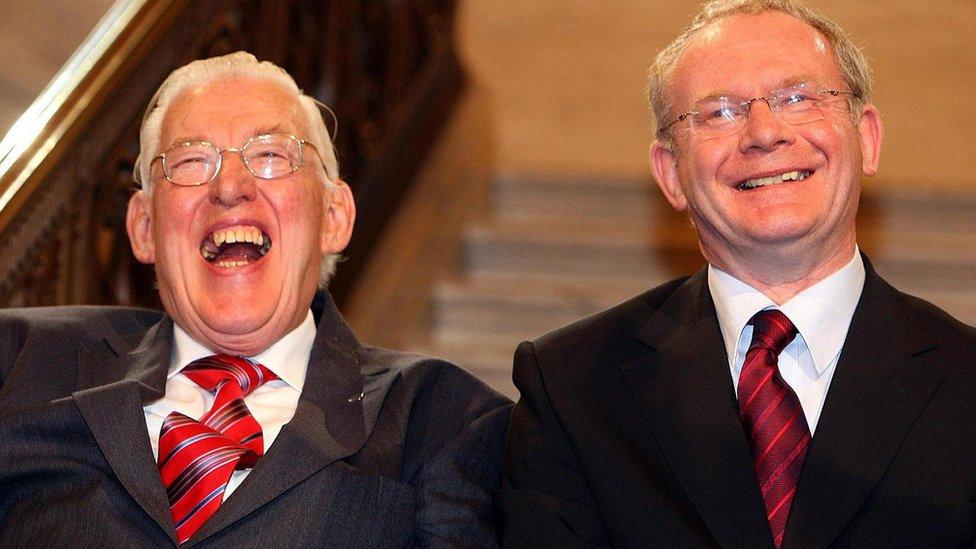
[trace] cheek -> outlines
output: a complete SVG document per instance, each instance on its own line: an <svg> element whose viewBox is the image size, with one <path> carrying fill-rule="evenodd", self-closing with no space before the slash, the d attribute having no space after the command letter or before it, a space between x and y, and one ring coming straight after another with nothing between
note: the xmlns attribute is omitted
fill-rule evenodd
<svg viewBox="0 0 976 549"><path fill-rule="evenodd" d="M809 141L826 155L830 161L842 160L846 161L857 156L859 168L860 148L860 142L858 134L848 115L841 113L831 118L829 124L817 125L812 125L807 134Z"/></svg>
<svg viewBox="0 0 976 549"><path fill-rule="evenodd" d="M292 234L296 240L305 240L314 241L314 245L318 245L318 236L321 232L322 216L322 194L304 186L304 190L294 189L290 192L282 192L271 198L276 207L279 225L284 232Z"/></svg>
<svg viewBox="0 0 976 549"><path fill-rule="evenodd" d="M728 155L721 147L710 146L691 149L678 160L679 175L684 186L686 194L695 195L709 195L715 190L716 181L721 178L719 173Z"/></svg>
<svg viewBox="0 0 976 549"><path fill-rule="evenodd" d="M197 201L188 199L190 198L178 200L173 195L162 195L154 198L154 223L153 230L157 251L168 249L178 250L184 237L191 231Z"/></svg>

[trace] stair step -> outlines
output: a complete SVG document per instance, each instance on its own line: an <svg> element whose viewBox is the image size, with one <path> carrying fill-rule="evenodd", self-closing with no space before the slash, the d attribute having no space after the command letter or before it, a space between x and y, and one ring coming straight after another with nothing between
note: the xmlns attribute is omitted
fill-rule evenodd
<svg viewBox="0 0 976 549"><path fill-rule="evenodd" d="M573 177L536 177L520 175L507 175L500 178L492 185L491 197L495 212L499 218L506 219L533 218L600 219L624 220L635 223L647 223L652 218L661 201L659 193L653 181L637 179L605 179Z"/></svg>
<svg viewBox="0 0 976 549"><path fill-rule="evenodd" d="M646 227L622 224L585 222L569 223L537 220L513 222L507 221L485 226L477 226L466 232L462 249L463 264L469 273L495 274L512 273L551 275L566 274L612 278L668 277L680 273L682 269L693 269L703 264L694 239L680 234L668 239Z"/></svg>
<svg viewBox="0 0 976 549"><path fill-rule="evenodd" d="M976 234L976 192L942 191L928 189L924 192L890 188L875 190L868 188L862 195L861 208L859 214L859 221L870 220L870 224L883 230L929 231L943 231Z"/></svg>
<svg viewBox="0 0 976 549"><path fill-rule="evenodd" d="M480 379L496 390L512 399L517 399L518 393L511 379L511 373L515 348L521 340L502 340L477 336L472 337L436 339L422 345L415 346L411 351L439 357L454 363Z"/></svg>
<svg viewBox="0 0 976 549"><path fill-rule="evenodd" d="M488 276L467 281L446 283L436 288L433 300L432 326L439 332L476 332L529 339L599 311L606 309L665 281L664 279L612 279L608 280L590 279L522 279L500 276Z"/></svg>

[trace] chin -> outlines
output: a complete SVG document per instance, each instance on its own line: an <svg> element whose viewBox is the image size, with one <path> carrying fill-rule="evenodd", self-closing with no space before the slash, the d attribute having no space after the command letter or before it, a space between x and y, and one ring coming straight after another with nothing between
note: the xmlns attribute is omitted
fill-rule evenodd
<svg viewBox="0 0 976 549"><path fill-rule="evenodd" d="M780 218L770 220L757 227L750 231L752 239L759 242L782 245L797 242L807 237L815 231L816 223L798 223L796 218Z"/></svg>
<svg viewBox="0 0 976 549"><path fill-rule="evenodd" d="M269 312L259 311L251 307L235 307L221 310L217 312L209 314L205 312L201 313L201 318L206 326L215 333L231 336L245 336L257 333L268 326L273 315Z"/></svg>

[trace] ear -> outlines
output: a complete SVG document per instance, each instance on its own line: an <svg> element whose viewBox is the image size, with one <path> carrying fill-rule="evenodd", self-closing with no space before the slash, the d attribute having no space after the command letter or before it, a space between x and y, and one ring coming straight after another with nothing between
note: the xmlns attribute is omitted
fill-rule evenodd
<svg viewBox="0 0 976 549"><path fill-rule="evenodd" d="M680 184L677 167L677 159L675 153L667 148L661 141L656 139L650 146L649 155L653 174L661 191L674 208L679 211L684 211L688 204Z"/></svg>
<svg viewBox="0 0 976 549"><path fill-rule="evenodd" d="M153 236L153 226L151 196L143 190L139 190L129 200L126 218L126 228L133 253L137 260L145 264L153 264L155 260L155 242Z"/></svg>
<svg viewBox="0 0 976 549"><path fill-rule="evenodd" d="M355 206L353 196L350 188L343 180L337 180L331 185L326 187L323 196L325 212L321 242L321 251L325 254L337 254L344 250L350 241L355 220Z"/></svg>
<svg viewBox="0 0 976 549"><path fill-rule="evenodd" d="M884 133L881 115L875 106L871 104L866 104L860 117L858 125L858 130L862 156L862 172L867 176L873 176L877 171Z"/></svg>

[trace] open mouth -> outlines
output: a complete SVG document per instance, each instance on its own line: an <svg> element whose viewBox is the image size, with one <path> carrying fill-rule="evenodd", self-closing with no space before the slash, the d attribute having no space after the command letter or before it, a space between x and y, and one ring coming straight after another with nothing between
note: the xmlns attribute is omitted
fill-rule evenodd
<svg viewBox="0 0 976 549"><path fill-rule="evenodd" d="M231 268L244 266L259 260L271 249L272 243L269 237L255 226L233 226L216 230L204 239L200 247L200 253L205 260L221 268Z"/></svg>
<svg viewBox="0 0 976 549"><path fill-rule="evenodd" d="M775 185L783 182L794 181L801 181L809 177L813 171L803 170L800 171L792 171L766 177L750 179L739 183L735 188L739 190L749 190L761 187Z"/></svg>

